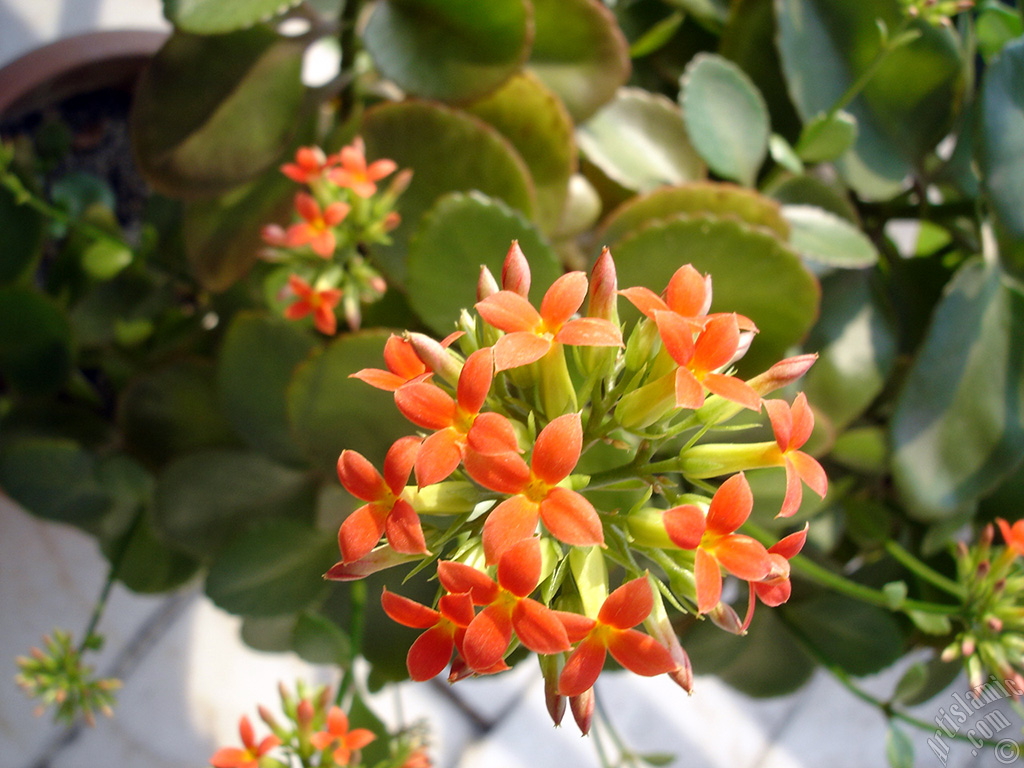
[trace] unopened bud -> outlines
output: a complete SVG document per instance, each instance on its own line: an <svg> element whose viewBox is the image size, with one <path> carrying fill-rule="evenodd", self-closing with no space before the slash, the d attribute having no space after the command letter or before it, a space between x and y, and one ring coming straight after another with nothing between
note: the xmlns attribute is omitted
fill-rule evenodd
<svg viewBox="0 0 1024 768"><path fill-rule="evenodd" d="M276 732L279 728L279 725L270 711L264 705L257 705L257 712L262 721L269 727Z"/></svg>
<svg viewBox="0 0 1024 768"><path fill-rule="evenodd" d="M300 730L308 729L311 725L315 712L313 705L308 699L304 698L298 704L296 710L296 722Z"/></svg>
<svg viewBox="0 0 1024 768"><path fill-rule="evenodd" d="M766 371L754 377L747 382L757 393L763 396L795 382L807 372L818 358L818 354L805 354L782 360L774 364Z"/></svg>
<svg viewBox="0 0 1024 768"><path fill-rule="evenodd" d="M967 636L962 639L960 648L961 654L966 658L974 655L976 648L976 644L974 638L970 636Z"/></svg>
<svg viewBox="0 0 1024 768"><path fill-rule="evenodd" d="M391 198L396 198L406 191L411 183L414 173L413 169L407 168L398 172L392 179L387 191L387 195Z"/></svg>
<svg viewBox="0 0 1024 768"><path fill-rule="evenodd" d="M978 565L976 569L976 576L979 580L984 578L988 575L991 570L991 565L990 561L986 559L981 561Z"/></svg>
<svg viewBox="0 0 1024 768"><path fill-rule="evenodd" d="M586 616L596 618L609 594L607 566L601 548L597 546L589 547L573 547L569 555L569 564Z"/></svg>
<svg viewBox="0 0 1024 768"><path fill-rule="evenodd" d="M956 642L950 644L944 649L940 655L941 660L946 663L950 663L960 657L960 644Z"/></svg>
<svg viewBox="0 0 1024 768"><path fill-rule="evenodd" d="M995 616L987 616L986 619L986 623L989 628L994 632L1002 632L1003 624L1002 620Z"/></svg>
<svg viewBox="0 0 1024 768"><path fill-rule="evenodd" d="M668 649L672 658L677 663L677 668L669 673L669 677L688 693L692 693L693 681L692 665L688 655L682 647L668 617L657 582L648 574L648 580L651 586L653 602L652 610L644 622L651 636Z"/></svg>
<svg viewBox="0 0 1024 768"><path fill-rule="evenodd" d="M382 224L382 228L384 232L390 232L397 228L401 222L401 217L399 213L391 210L384 218Z"/></svg>
<svg viewBox="0 0 1024 768"><path fill-rule="evenodd" d="M590 275L587 316L609 320L618 327L619 321L617 307L618 303L617 280L615 265L609 249L605 246L596 262Z"/></svg>
<svg viewBox="0 0 1024 768"><path fill-rule="evenodd" d="M481 265L480 273L477 285L477 301L479 302L499 292L500 288L495 278L486 265Z"/></svg>
<svg viewBox="0 0 1024 768"><path fill-rule="evenodd" d="M743 623L731 606L720 601L707 615L719 628L736 635L744 635Z"/></svg>
<svg viewBox="0 0 1024 768"><path fill-rule="evenodd" d="M595 696L593 687L581 694L570 697L569 701L571 710L575 721L581 732L584 735L588 734L592 724L595 702Z"/></svg>
<svg viewBox="0 0 1024 768"><path fill-rule="evenodd" d="M474 672L459 655L452 661L448 679L449 684L453 684L461 680L465 679L474 675Z"/></svg>
<svg viewBox="0 0 1024 768"><path fill-rule="evenodd" d="M517 240L513 240L504 262L502 270L501 281L502 289L516 293L524 298L528 298L531 281L531 275L528 262L519 245Z"/></svg>
<svg viewBox="0 0 1024 768"><path fill-rule="evenodd" d="M562 654L554 654L550 655L539 655L539 660L544 682L544 693L547 710L555 726L560 726L566 709L566 697L558 694L558 684L562 659Z"/></svg>
<svg viewBox="0 0 1024 768"><path fill-rule="evenodd" d="M982 529L979 535L979 544L986 547L991 545L994 540L994 527L991 523L987 523Z"/></svg>
<svg viewBox="0 0 1024 768"><path fill-rule="evenodd" d="M439 342L424 334L412 332L405 335L416 354L426 367L437 374L452 386L457 386L462 366L448 349Z"/></svg>

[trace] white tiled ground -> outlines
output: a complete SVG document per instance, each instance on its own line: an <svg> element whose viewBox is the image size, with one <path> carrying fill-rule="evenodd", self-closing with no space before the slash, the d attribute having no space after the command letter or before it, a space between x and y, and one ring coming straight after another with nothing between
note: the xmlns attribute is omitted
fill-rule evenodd
<svg viewBox="0 0 1024 768"><path fill-rule="evenodd" d="M236 743L239 714L254 714L255 704L276 702L276 682L305 677L326 682L333 680L332 670L313 668L290 656L260 654L247 649L238 638L238 620L217 610L193 587L176 596L140 597L115 587L102 628L108 643L96 662L101 672L116 671L125 681L115 719L70 734L31 714L32 704L10 683L0 683L0 767L5 768L179 768L203 766L216 746ZM884 723L876 711L853 697L821 672L796 695L761 702L738 695L715 679L698 677L695 695L688 697L666 679L641 679L628 675L602 676L598 692L627 745L644 752L676 753L676 765L691 768L855 768L884 765ZM580 738L568 717L565 728L552 728L543 705L541 683L536 669L529 665L489 680L467 681L446 692L440 685L404 685L374 698L379 715L392 724L426 718L432 723L436 764L442 768L582 768L600 765L591 739ZM81 632L106 570L92 540L72 529L36 521L0 496L0 668L14 673L14 657L38 643L41 635L56 626ZM96 29L163 29L160 0L0 0L0 66L53 39ZM959 768L1005 765L987 749L974 757L969 744L955 743L944 765ZM909 730L917 746L917 766L943 766L926 745L929 734ZM893 671L867 683L881 695L890 690L899 673ZM917 715L929 722L948 698L944 693ZM962 681L949 691L965 689ZM488 731L479 725L494 722Z"/></svg>

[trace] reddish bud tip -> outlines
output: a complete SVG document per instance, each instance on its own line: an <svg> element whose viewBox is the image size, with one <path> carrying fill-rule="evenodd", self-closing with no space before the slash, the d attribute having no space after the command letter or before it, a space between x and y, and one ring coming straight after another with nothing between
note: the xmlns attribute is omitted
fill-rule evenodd
<svg viewBox="0 0 1024 768"><path fill-rule="evenodd" d="M493 275L485 265L481 265L481 270L477 286L477 301L479 302L494 294L498 293L500 289Z"/></svg>
<svg viewBox="0 0 1024 768"><path fill-rule="evenodd" d="M818 354L805 354L782 360L772 366L767 370L747 382L758 394L763 396L791 384L800 378L807 372L817 359Z"/></svg>
<svg viewBox="0 0 1024 768"><path fill-rule="evenodd" d="M617 303L618 293L616 268L609 249L605 246L595 264L590 277L588 306L587 315L591 317L606 319L617 325L619 321L617 309Z"/></svg>
<svg viewBox="0 0 1024 768"><path fill-rule="evenodd" d="M503 289L515 292L524 298L528 298L531 279L530 269L527 261L516 239L511 244L502 269L501 284Z"/></svg>
<svg viewBox="0 0 1024 768"><path fill-rule="evenodd" d="M587 735L591 727L592 723L595 704L595 695L592 687L583 693L570 698L570 706L574 719L582 734Z"/></svg>

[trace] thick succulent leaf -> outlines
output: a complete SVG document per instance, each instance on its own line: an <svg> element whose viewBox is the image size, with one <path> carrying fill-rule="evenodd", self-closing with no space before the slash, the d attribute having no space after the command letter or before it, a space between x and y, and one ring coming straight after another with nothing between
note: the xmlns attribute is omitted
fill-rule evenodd
<svg viewBox="0 0 1024 768"><path fill-rule="evenodd" d="M713 311L738 312L751 318L760 330L747 355L740 363L741 373L748 375L760 372L784 356L787 349L803 339L817 316L820 293L818 283L802 264L798 256L779 240L762 230L756 230L740 222L703 217L679 217L654 223L619 241L614 249L620 287L643 285L660 292L682 264L691 263L699 272L712 274L713 283Z"/></svg>
<svg viewBox="0 0 1024 768"><path fill-rule="evenodd" d="M287 412L294 434L308 459L331 474L335 472L337 461L342 449L358 450L379 468L388 449L397 438L410 433L413 429L396 408L391 393L377 390L349 375L363 368L384 368L383 349L389 333L382 331L366 331L339 336L321 353L314 356L297 368L287 392Z"/></svg>
<svg viewBox="0 0 1024 768"><path fill-rule="evenodd" d="M900 190L904 179L949 131L960 107L965 88L965 66L952 32L917 20L910 27L920 36L888 54L859 96L845 108L857 120L858 134L854 146L837 164L845 179L861 196L870 199L886 199ZM881 46L878 21L893 31L901 24L904 12L898 0L868 0L852 3L841 0L781 0L777 5L778 43L784 72L793 102L805 123L833 108L852 84L867 71Z"/></svg>
<svg viewBox="0 0 1024 768"><path fill-rule="evenodd" d="M383 0L376 3L363 35L363 42L381 73L410 95L445 101L460 101L480 96L494 90L519 69L528 54L532 31L530 5L523 0L491 0L483 4L475 0Z"/></svg>
<svg viewBox="0 0 1024 768"><path fill-rule="evenodd" d="M216 36L198 36L185 33L173 33L144 72L137 88L131 122L131 134L139 168L152 186L162 193L184 198L218 195L253 178L274 163L284 150L296 126L305 95L301 83L302 45L298 40L282 38L265 28L257 28Z"/></svg>
<svg viewBox="0 0 1024 768"><path fill-rule="evenodd" d="M278 520L254 526L236 538L216 555L207 574L205 592L216 605L232 613L254 616L269 616L291 613L315 603L325 593L327 585L321 576L336 557L336 537L330 532L317 530L294 521Z"/></svg>
<svg viewBox="0 0 1024 768"><path fill-rule="evenodd" d="M601 226L597 239L600 245L612 247L621 239L651 222L664 220L680 214L711 215L717 218L735 218L754 227L763 227L774 232L782 241L789 238L790 228L782 214L778 203L751 190L727 183L709 182L694 182L683 186L658 189L646 194L636 196L613 211Z"/></svg>
<svg viewBox="0 0 1024 768"><path fill-rule="evenodd" d="M528 71L524 71L509 79L498 91L466 106L467 110L496 128L511 142L528 166L536 189L538 222L545 231L550 232L560 223L568 192L569 179L576 170L576 148L573 133L574 125L561 100Z"/></svg>
<svg viewBox="0 0 1024 768"><path fill-rule="evenodd" d="M216 381L219 400L224 413L237 433L251 446L283 461L294 462L302 457L291 432L286 407L287 387L296 368L316 347L316 341L297 326L282 319L251 313L239 313L234 319L225 336L217 365Z"/></svg>
<svg viewBox="0 0 1024 768"><path fill-rule="evenodd" d="M688 134L694 147L713 172L722 177L752 187L767 153L770 126L768 110L763 98L749 77L735 64L717 54L699 54L692 59L681 78L679 99Z"/></svg>
<svg viewBox="0 0 1024 768"><path fill-rule="evenodd" d="M487 266L493 275L499 278L504 259L512 240L517 238L531 265L531 292L534 305L538 305L545 290L562 272L554 253L532 225L517 213L501 203L478 194L453 193L440 199L435 207L424 216L419 230L411 242L408 263L407 287L410 302L421 319L437 334L446 335L452 331L462 308L471 308L476 300L476 291L481 265Z"/></svg>
<svg viewBox="0 0 1024 768"><path fill-rule="evenodd" d="M189 454L172 462L159 476L156 484L153 525L161 539L194 557L203 558L212 555L248 525L270 518L312 519L315 500L314 485L307 474L276 463L263 455L244 451L210 449Z"/></svg>
<svg viewBox="0 0 1024 768"><path fill-rule="evenodd" d="M49 297L28 287L8 286L0 288L0 377L12 387L25 393L40 394L54 392L62 386L70 373L73 358L71 329L67 317Z"/></svg>
<svg viewBox="0 0 1024 768"><path fill-rule="evenodd" d="M598 0L533 0L535 27L535 36L528 66L547 86L561 97L576 123L586 120L614 96L616 89L625 83L630 73L628 45L611 12Z"/></svg>
<svg viewBox="0 0 1024 768"><path fill-rule="evenodd" d="M646 192L663 185L679 185L704 178L705 170L703 162L690 142L681 112L678 107L665 97L635 88L622 88L615 98L577 130L577 141L586 158L612 180L628 190Z"/></svg>
<svg viewBox="0 0 1024 768"><path fill-rule="evenodd" d="M890 427L895 483L910 514L921 521L941 521L975 504L979 497L991 491L1024 457L1024 362L1020 341L1024 336L1024 296L1004 283L998 268L976 261L967 264L956 274L935 312L932 323L897 400Z"/></svg>
<svg viewBox="0 0 1024 768"><path fill-rule="evenodd" d="M503 201L532 219L535 211L536 197L528 167L509 141L494 128L473 116L438 105L418 102L406 102L375 107L365 114L362 127L369 159L388 157L396 161L400 168L410 168L414 173L411 184L400 200L401 225L391 233L394 244L374 249L374 256L390 277L400 284L404 281L408 239L418 226L420 218L440 196L448 192L476 190Z"/></svg>
<svg viewBox="0 0 1024 768"><path fill-rule="evenodd" d="M14 282L26 274L41 252L44 230L44 220L42 216L27 205L19 205L10 191L4 187L0 187L0 229L4 234L0 244L0 285Z"/></svg>
<svg viewBox="0 0 1024 768"><path fill-rule="evenodd" d="M299 4L300 0L232 0L228 3L221 0L163 0L165 17L174 24L177 29L197 34L218 34L247 28L278 15Z"/></svg>
<svg viewBox="0 0 1024 768"><path fill-rule="evenodd" d="M841 157L855 143L857 132L856 118L841 109L835 114L820 114L811 119L803 128L795 150L802 160L809 163L832 161Z"/></svg>
<svg viewBox="0 0 1024 768"><path fill-rule="evenodd" d="M790 243L793 249L809 260L825 266L846 269L856 269L870 267L878 262L878 253L870 239L858 228L843 218L822 208L808 205L788 205L783 207L783 214L791 227Z"/></svg>
<svg viewBox="0 0 1024 768"><path fill-rule="evenodd" d="M823 412L837 428L841 429L860 415L882 390L895 363L897 349L895 329L884 311L872 286L869 274L862 272L843 272L827 276L822 281L822 313L805 344L805 349L819 353L819 358L801 385L813 406Z"/></svg>
<svg viewBox="0 0 1024 768"><path fill-rule="evenodd" d="M1024 78L1024 38L1007 45L986 72L981 99L981 125L978 157L984 189L992 207L995 217L1000 247L1000 258L1004 268L1019 280L1024 281L1024 94L1020 85Z"/></svg>
<svg viewBox="0 0 1024 768"><path fill-rule="evenodd" d="M321 664L345 665L351 662L351 643L348 636L337 624L318 613L307 611L299 615L292 633L290 647L302 658L310 663Z"/></svg>
<svg viewBox="0 0 1024 768"><path fill-rule="evenodd" d="M815 176L807 175L797 175L779 178L764 189L764 193L784 205L806 205L820 208L855 224L859 223L858 213L840 184L829 184Z"/></svg>
<svg viewBox="0 0 1024 768"><path fill-rule="evenodd" d="M181 453L205 447L230 446L237 443L237 439L219 406L214 385L214 367L207 362L182 361L144 372L124 390L119 406L119 420L127 447L135 456L150 464L159 465Z"/></svg>

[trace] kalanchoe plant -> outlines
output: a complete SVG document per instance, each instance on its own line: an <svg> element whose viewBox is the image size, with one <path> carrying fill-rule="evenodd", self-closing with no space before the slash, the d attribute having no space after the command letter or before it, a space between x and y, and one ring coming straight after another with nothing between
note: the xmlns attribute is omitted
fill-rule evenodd
<svg viewBox="0 0 1024 768"><path fill-rule="evenodd" d="M752 322L733 313L710 313L713 281L686 264L677 270L662 296L639 286L619 291L611 252L603 251L590 278L575 271L558 278L545 293L538 311L529 303L530 269L519 243L513 242L505 259L500 290L484 268L474 317L463 313L455 350L427 340L392 337L390 349L427 350L403 381L389 360L390 377L370 368L352 375L393 393L396 407L424 433L400 438L386 454L382 475L359 453L346 449L337 461L341 485L366 504L345 519L338 532L342 559L326 576L349 581L404 560L435 562L442 592L435 609L384 589L383 609L395 622L424 631L410 647L406 665L413 680L429 680L451 663L450 680L507 670L506 657L520 645L541 655L550 697L588 697L609 654L625 668L644 676L671 674L688 692L693 682L690 664L671 627L665 604L681 614L729 616L734 609L722 603L722 570L750 584L745 621L731 625L740 634L749 626L758 594L770 606L789 598L789 561L802 547L807 527L768 547L738 530L751 513L754 497L742 470L785 466L787 493L780 515L791 516L799 505L802 478L822 497L828 484L819 462L799 450L813 430L813 416L801 394L792 409L781 399L766 403L777 442L722 444L705 441L740 411L762 411L762 396L793 382L809 368L814 356L784 361L747 383L731 374L757 330ZM645 311L621 336L617 303L619 293ZM638 499L631 510L608 506L603 488L630 487ZM607 468L585 474L577 466L600 448ZM639 392L667 381L666 397L636 398ZM734 472L713 492L701 479ZM457 492L464 509L454 517L445 499ZM561 706L548 702L557 722ZM577 717L585 733L590 718ZM587 301L586 315L574 317Z"/></svg>

